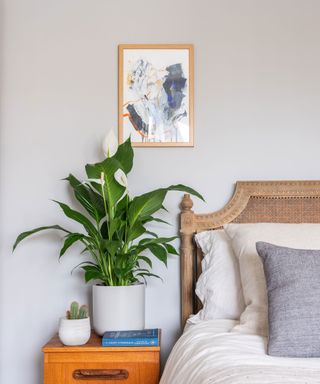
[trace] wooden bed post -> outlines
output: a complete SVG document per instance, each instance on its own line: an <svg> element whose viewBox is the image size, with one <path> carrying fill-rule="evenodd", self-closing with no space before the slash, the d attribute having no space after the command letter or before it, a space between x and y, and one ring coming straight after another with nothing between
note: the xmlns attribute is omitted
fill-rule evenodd
<svg viewBox="0 0 320 384"><path fill-rule="evenodd" d="M185 194L181 203L180 228L181 240L180 256L181 290L181 325L183 328L189 315L193 313L194 297L194 255L193 236L195 231L194 228L194 213L192 210L193 202L189 194Z"/></svg>

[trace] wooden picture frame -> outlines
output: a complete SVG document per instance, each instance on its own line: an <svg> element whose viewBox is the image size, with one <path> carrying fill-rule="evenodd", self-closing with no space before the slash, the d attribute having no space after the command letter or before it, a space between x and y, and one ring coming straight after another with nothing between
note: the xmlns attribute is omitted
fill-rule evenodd
<svg viewBox="0 0 320 384"><path fill-rule="evenodd" d="M194 113L193 99L194 87L194 54L193 45L189 44L119 44L118 81L118 121L119 127L118 136L120 145L130 136L134 147L193 147L194 141L193 117Z"/></svg>

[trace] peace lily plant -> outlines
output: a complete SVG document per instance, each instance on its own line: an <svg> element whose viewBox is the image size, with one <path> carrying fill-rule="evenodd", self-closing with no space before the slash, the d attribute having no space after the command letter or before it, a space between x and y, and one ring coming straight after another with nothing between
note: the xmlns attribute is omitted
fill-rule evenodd
<svg viewBox="0 0 320 384"><path fill-rule="evenodd" d="M38 232L51 229L63 232L65 235L59 258L75 243L80 243L84 246L82 253L91 255L91 258L77 265L84 271L84 276L86 283L93 280L105 286L126 286L134 284L148 276L159 277L152 273L152 261L149 255L152 254L163 263L167 265L168 254L178 255L176 249L170 244L176 237L161 237L147 228L151 222L168 223L153 215L164 208L163 203L168 191L183 191L194 195L203 200L202 196L194 190L184 185L180 184L154 190L132 198L128 192L127 174L132 170L134 153L129 139L115 149L107 138L103 145L106 157L102 162L85 165L86 179L81 181L71 174L66 179L73 191L75 199L80 203L83 208L81 212L59 201L55 201L69 219L82 225L82 232L74 232L59 225L43 226L21 233L17 238L12 250L24 239Z"/></svg>

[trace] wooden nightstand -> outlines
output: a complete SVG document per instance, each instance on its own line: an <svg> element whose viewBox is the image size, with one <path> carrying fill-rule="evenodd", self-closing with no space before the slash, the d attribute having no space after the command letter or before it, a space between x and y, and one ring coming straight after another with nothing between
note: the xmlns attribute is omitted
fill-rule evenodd
<svg viewBox="0 0 320 384"><path fill-rule="evenodd" d="M160 371L160 347L101 347L101 337L93 333L89 341L86 345L73 347L65 346L59 341L58 336L53 337L43 348L44 356L44 384L67 384L71 383L86 384L100 384L104 383L113 384L118 384L122 383L129 384L158 384Z"/></svg>

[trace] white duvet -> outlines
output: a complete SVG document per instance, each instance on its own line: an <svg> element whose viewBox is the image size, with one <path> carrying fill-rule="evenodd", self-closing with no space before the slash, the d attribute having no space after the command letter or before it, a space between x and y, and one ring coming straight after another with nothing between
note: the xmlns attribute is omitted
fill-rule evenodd
<svg viewBox="0 0 320 384"><path fill-rule="evenodd" d="M320 384L320 358L311 358L307 359L299 358L285 358L273 357L266 355L266 337L228 331L237 323L231 320L213 320L203 322L190 326L179 339L171 352L161 379L160 384L267 384Z"/></svg>

